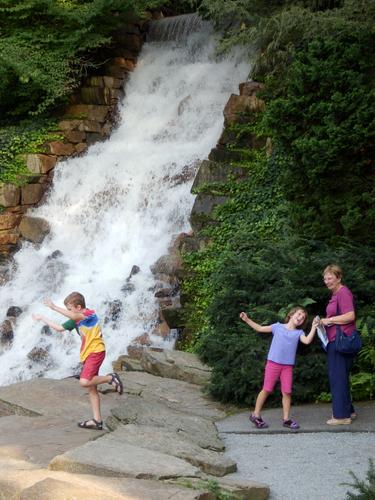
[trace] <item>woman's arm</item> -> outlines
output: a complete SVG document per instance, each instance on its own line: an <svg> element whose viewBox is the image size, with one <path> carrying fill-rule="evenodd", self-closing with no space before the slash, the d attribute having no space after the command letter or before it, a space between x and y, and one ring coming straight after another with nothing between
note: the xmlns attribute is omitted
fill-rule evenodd
<svg viewBox="0 0 375 500"><path fill-rule="evenodd" d="M249 318L245 312L241 312L240 314L240 318L252 328L256 331L260 333L271 333L272 329L271 325L266 325L264 326L260 325Z"/></svg>
<svg viewBox="0 0 375 500"><path fill-rule="evenodd" d="M353 311L349 311L349 312L331 317L327 318L322 318L321 321L323 325L327 326L336 325L334 324L340 325L344 325L355 321L355 312Z"/></svg>
<svg viewBox="0 0 375 500"><path fill-rule="evenodd" d="M303 334L303 335L300 336L300 341L304 344L308 345L309 344L313 341L319 321L317 318L318 317L315 317L312 323L311 329L308 335Z"/></svg>

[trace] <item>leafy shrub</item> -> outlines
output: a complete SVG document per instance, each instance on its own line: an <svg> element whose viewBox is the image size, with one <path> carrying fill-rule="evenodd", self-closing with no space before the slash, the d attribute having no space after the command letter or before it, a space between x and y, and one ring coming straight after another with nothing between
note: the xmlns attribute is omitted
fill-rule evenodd
<svg viewBox="0 0 375 500"><path fill-rule="evenodd" d="M330 240L339 235L367 244L373 243L375 236L367 231L375 217L373 165L375 154L375 120L374 105L375 35L365 30L352 33L342 32L331 37L320 38L309 44L306 50L298 51L288 73L288 83L286 95L270 101L265 114L265 120L275 138L276 146L288 160L280 165L283 172L280 178L283 193L290 202L290 214L297 227L319 239Z"/></svg>

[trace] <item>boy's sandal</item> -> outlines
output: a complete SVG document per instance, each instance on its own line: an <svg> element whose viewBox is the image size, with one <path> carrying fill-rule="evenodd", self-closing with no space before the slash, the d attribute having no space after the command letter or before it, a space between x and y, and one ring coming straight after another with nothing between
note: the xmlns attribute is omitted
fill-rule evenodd
<svg viewBox="0 0 375 500"><path fill-rule="evenodd" d="M252 423L257 427L255 428L261 429L268 428L268 424L260 417L258 417L254 416L256 415L250 414L249 418Z"/></svg>
<svg viewBox="0 0 375 500"><path fill-rule="evenodd" d="M92 418L93 419L85 420L87 421L78 422L78 427L86 429L102 430L103 428L103 423L102 421L98 421Z"/></svg>
<svg viewBox="0 0 375 500"><path fill-rule="evenodd" d="M121 395L123 392L123 385L121 380L118 374L116 373L110 373L111 378L110 382L108 382L111 386L114 382L116 392Z"/></svg>
<svg viewBox="0 0 375 500"><path fill-rule="evenodd" d="M290 420L284 420L283 422L283 426L295 430L300 428L299 424L294 420L288 419Z"/></svg>

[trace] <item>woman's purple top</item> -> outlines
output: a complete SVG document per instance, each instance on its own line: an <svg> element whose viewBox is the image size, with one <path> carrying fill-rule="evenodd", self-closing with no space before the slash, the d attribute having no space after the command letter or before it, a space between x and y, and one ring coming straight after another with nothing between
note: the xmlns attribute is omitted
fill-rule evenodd
<svg viewBox="0 0 375 500"><path fill-rule="evenodd" d="M333 294L327 306L326 311L326 317L328 318L344 314L348 312L355 311L353 296L350 290L346 286L342 286L337 292ZM346 335L351 335L356 328L355 321L339 326ZM327 335L330 342L334 341L336 337L336 325L326 326ZM337 304L340 307L338 312Z"/></svg>

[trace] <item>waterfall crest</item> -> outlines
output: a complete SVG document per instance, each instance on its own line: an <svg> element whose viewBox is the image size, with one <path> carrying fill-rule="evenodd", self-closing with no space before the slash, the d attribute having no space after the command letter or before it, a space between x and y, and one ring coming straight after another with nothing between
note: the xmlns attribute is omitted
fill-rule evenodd
<svg viewBox="0 0 375 500"><path fill-rule="evenodd" d="M163 18L159 20L150 22L148 33L148 41L179 41L186 40L188 36L195 32L201 31L203 29L210 30L210 23L203 21L199 15L194 13L195 14L188 14Z"/></svg>
<svg viewBox="0 0 375 500"><path fill-rule="evenodd" d="M41 376L57 378L71 375L77 364L80 340L77 335L67 333L47 335L41 332L42 324L32 320L31 313L42 313L58 323L64 322L62 317L43 307L42 300L46 295L59 305L71 291L84 293L88 307L95 309L103 321L106 316L109 304L115 301L123 307L116 312L116 322L107 317L103 330L107 351L103 372L111 370L111 362L124 352L132 339L152 329L157 314L153 288L155 281L149 267L166 252L175 234L189 230L188 218L193 202L190 188L198 161L206 158L210 150L216 143L222 129L224 106L232 92L237 92L238 83L247 77L249 66L233 54L219 61L213 57L215 46L209 27L204 26L201 31L192 33L183 45L174 41L145 43L137 67L126 85L126 96L122 104L120 124L107 141L93 145L83 157L69 159L57 165L53 184L47 202L42 206L32 211L31 215L43 217L49 221L52 230L39 249L26 242L15 256L16 267L9 282L0 288L0 317L4 317L9 306L20 306L24 311L18 320L12 347L1 354L0 385ZM28 354L40 346L48 352L48 360L30 361ZM141 270L131 278L133 287L131 291L124 286L134 264Z"/></svg>

